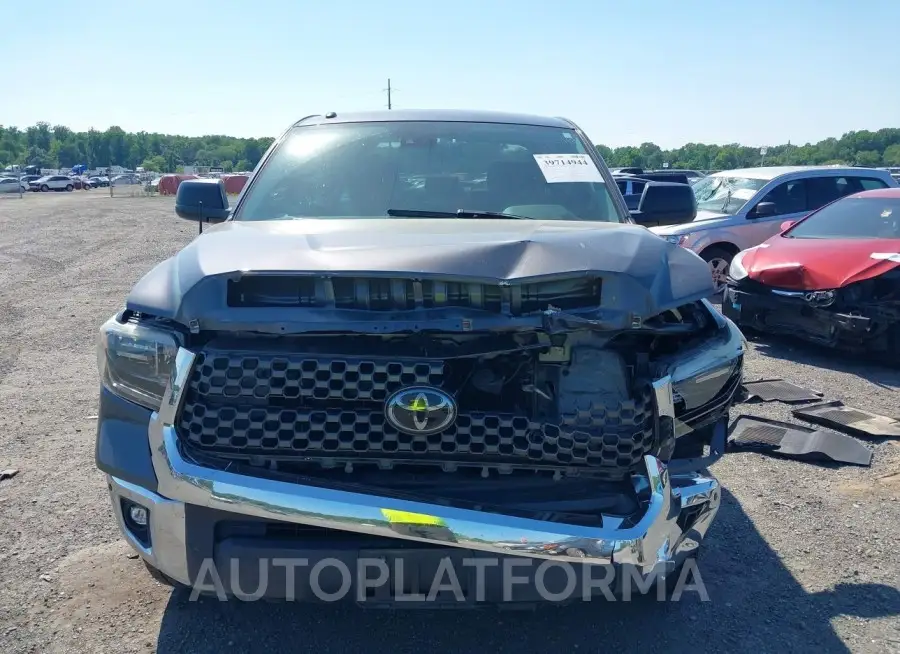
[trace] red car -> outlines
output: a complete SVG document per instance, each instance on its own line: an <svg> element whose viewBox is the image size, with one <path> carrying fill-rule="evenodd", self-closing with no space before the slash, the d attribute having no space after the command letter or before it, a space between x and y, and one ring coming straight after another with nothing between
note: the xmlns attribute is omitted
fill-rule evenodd
<svg viewBox="0 0 900 654"><path fill-rule="evenodd" d="M824 345L885 354L900 362L900 188L889 188L862 192L839 199L796 222L782 224L782 232L756 247L742 251L732 260L722 305L724 313L741 327L763 332L789 334Z"/></svg>

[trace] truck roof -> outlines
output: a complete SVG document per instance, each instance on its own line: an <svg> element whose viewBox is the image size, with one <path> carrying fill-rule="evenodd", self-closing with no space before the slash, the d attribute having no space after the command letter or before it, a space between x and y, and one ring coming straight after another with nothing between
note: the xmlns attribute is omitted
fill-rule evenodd
<svg viewBox="0 0 900 654"><path fill-rule="evenodd" d="M571 129L575 126L568 120L564 118L492 111L428 109L421 110L406 109L348 113L331 113L309 116L295 122L294 126L330 123L421 121L448 122L482 122L504 124L517 124Z"/></svg>

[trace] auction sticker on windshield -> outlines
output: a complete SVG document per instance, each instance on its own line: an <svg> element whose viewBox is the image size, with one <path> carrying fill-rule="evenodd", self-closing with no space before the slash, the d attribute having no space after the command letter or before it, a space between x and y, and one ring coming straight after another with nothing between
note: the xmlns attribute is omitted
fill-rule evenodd
<svg viewBox="0 0 900 654"><path fill-rule="evenodd" d="M545 178L548 183L592 182L597 183L602 183L603 179L595 164L587 154L536 154L533 155Z"/></svg>

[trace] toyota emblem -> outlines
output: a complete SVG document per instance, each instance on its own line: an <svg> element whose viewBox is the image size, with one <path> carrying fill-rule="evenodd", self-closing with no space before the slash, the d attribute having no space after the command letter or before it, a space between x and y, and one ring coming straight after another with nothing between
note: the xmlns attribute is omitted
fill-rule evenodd
<svg viewBox="0 0 900 654"><path fill-rule="evenodd" d="M403 433L423 436L441 432L453 425L458 415L455 400L448 394L438 389L424 386L401 388L387 399L385 410L386 421L392 426Z"/></svg>

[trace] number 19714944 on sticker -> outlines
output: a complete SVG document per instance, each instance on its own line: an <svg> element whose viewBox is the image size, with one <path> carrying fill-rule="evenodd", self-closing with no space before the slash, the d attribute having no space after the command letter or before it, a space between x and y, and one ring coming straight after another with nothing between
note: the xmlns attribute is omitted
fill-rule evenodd
<svg viewBox="0 0 900 654"><path fill-rule="evenodd" d="M587 154L534 154L534 158L548 183L560 183L585 182L602 183L603 180L599 170Z"/></svg>

